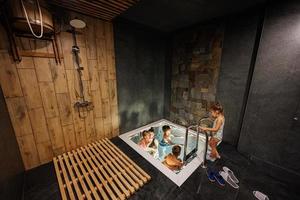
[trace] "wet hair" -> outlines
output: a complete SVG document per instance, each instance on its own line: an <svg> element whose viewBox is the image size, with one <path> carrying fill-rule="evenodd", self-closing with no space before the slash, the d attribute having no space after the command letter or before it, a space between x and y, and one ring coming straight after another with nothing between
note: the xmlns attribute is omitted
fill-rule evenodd
<svg viewBox="0 0 300 200"><path fill-rule="evenodd" d="M142 133L142 137L144 138L145 137L149 134L150 134L150 132L146 130L145 129Z"/></svg>
<svg viewBox="0 0 300 200"><path fill-rule="evenodd" d="M154 133L154 137L152 141L149 145L150 148L157 148L156 144L155 143L155 136L154 129L152 126L148 131L150 134L151 132Z"/></svg>
<svg viewBox="0 0 300 200"><path fill-rule="evenodd" d="M215 111L220 113L224 113L222 112L224 111L222 105L220 103L216 102L217 103L212 104L210 108L210 110Z"/></svg>
<svg viewBox="0 0 300 200"><path fill-rule="evenodd" d="M182 148L178 145L174 145L176 146L173 146L172 150L172 154L176 156L176 157L180 155L181 149Z"/></svg>
<svg viewBox="0 0 300 200"><path fill-rule="evenodd" d="M166 125L165 124L162 128L162 129L165 134L166 131L171 129L170 126Z"/></svg>
<svg viewBox="0 0 300 200"><path fill-rule="evenodd" d="M147 131L152 132L154 132L154 128L152 127Z"/></svg>

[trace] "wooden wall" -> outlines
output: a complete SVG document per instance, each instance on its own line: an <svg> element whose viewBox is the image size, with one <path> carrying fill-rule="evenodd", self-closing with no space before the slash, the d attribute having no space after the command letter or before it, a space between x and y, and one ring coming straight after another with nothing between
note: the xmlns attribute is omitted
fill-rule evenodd
<svg viewBox="0 0 300 200"><path fill-rule="evenodd" d="M61 32L58 37L60 51L63 56L63 60L62 64L56 64L54 59L33 57L24 57L20 63L14 63L9 52L6 34L0 25L0 83L3 90L10 116L26 170L51 161L53 156L68 151L92 141L105 137L110 138L118 135L119 129L114 52L113 29L112 23L107 22L84 16L80 16L87 22L87 26L77 37L80 50L80 60L84 68L83 75L83 80L86 99L93 102L94 108L85 119L79 118L78 113L73 107L74 102L78 99L78 78L74 66L71 48L73 44L72 35L67 32ZM27 51L48 52L53 52L52 46L48 43L44 41L29 39L23 39L18 41L19 48Z"/></svg>

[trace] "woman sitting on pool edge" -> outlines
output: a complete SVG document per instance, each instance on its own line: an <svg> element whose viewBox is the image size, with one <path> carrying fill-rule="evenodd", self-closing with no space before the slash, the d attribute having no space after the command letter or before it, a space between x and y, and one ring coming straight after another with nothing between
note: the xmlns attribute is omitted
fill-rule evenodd
<svg viewBox="0 0 300 200"><path fill-rule="evenodd" d="M169 154L165 157L163 162L162 163L167 167L172 170L180 170L182 168L183 164L182 160L177 157L179 156L181 151L181 147L178 145L174 145L172 149L172 153Z"/></svg>
<svg viewBox="0 0 300 200"><path fill-rule="evenodd" d="M160 143L161 146L175 145L174 144L171 140L170 138L171 134L171 130L170 126L166 125L165 124L162 128L163 132L163 137Z"/></svg>

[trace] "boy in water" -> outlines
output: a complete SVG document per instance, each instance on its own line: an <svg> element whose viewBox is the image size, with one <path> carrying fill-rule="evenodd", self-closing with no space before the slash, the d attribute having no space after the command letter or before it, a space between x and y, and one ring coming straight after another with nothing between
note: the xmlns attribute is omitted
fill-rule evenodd
<svg viewBox="0 0 300 200"><path fill-rule="evenodd" d="M162 163L170 169L173 170L180 170L182 168L183 164L183 162L177 157L179 156L181 151L181 147L178 145L174 145L172 149L172 153L171 153L167 155Z"/></svg>
<svg viewBox="0 0 300 200"><path fill-rule="evenodd" d="M222 106L218 103L211 105L210 111L213 118L215 119L213 124L213 128L201 127L199 128L203 131L210 131L212 134L209 141L209 145L211 148L211 152L210 157L213 159L220 158L220 156L217 150L217 145L222 141L224 125L225 123L225 119L223 110Z"/></svg>
<svg viewBox="0 0 300 200"><path fill-rule="evenodd" d="M170 138L171 134L171 130L170 126L166 125L165 124L162 128L163 132L163 137L160 143L161 146L174 145L174 144L171 140Z"/></svg>

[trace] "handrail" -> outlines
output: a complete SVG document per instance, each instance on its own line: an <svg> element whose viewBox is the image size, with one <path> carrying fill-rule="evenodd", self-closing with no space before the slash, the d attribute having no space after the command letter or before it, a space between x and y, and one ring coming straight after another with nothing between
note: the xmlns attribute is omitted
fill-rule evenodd
<svg viewBox="0 0 300 200"><path fill-rule="evenodd" d="M207 131L204 131L205 135L205 140L206 138L205 143L205 147L203 162L201 163L201 167L204 168L206 168L206 156L208 148L208 136Z"/></svg>
<svg viewBox="0 0 300 200"><path fill-rule="evenodd" d="M208 135L207 131L204 131L204 133L200 132L199 131L200 124L201 120L208 118L209 117L204 117L199 120L198 124L194 125L191 125L186 128L185 142L184 145L184 161L186 157L187 146L188 134L189 129L196 127L197 129L197 147L198 149L199 135L200 133L204 135L205 135L205 149L203 157L203 162L201 163L201 167L204 168L206 168L206 156L208 148Z"/></svg>
<svg viewBox="0 0 300 200"><path fill-rule="evenodd" d="M188 133L189 129L190 129L194 127L198 128L197 129L197 149L198 147L198 138L199 140L198 136L199 138L198 125L189 125L191 126L187 127L185 136L184 151L184 159L182 160L186 161L187 157L186 159L187 154L186 156L187 147Z"/></svg>

